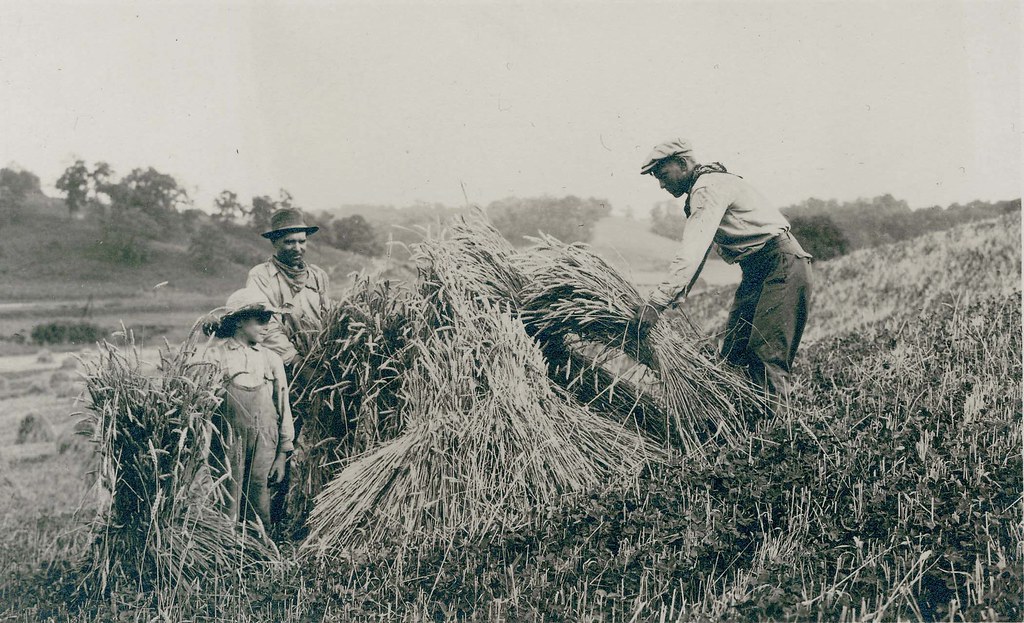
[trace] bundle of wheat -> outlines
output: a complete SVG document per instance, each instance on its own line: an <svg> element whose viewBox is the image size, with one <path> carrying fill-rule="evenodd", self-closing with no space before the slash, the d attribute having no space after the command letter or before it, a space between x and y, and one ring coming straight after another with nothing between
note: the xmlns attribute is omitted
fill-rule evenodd
<svg viewBox="0 0 1024 623"><path fill-rule="evenodd" d="M518 319L482 300L451 300L460 321L417 342L418 355L406 373L407 426L404 434L351 462L321 494L309 519L310 534L303 548L322 557L349 547L378 542L445 542L458 532L473 538L519 524L537 510L557 504L561 495L584 491L637 474L642 464L659 454L642 437L587 410L550 385L543 356Z"/></svg>
<svg viewBox="0 0 1024 623"><path fill-rule="evenodd" d="M518 294L525 282L525 278L512 261L516 251L487 220L478 209L452 219L448 231L439 236L426 238L422 243L415 245L413 258L417 265L420 279L420 293L430 304L435 325L442 325L458 319L453 317L462 306L463 299L478 301L513 311L518 309Z"/></svg>
<svg viewBox="0 0 1024 623"><path fill-rule="evenodd" d="M201 578L222 575L257 560L276 557L276 550L262 535L240 531L237 524L218 510L224 493L219 481L213 481L207 460L211 440L218 438L212 416L220 403L221 373L209 365L194 362L197 339L195 332L179 349L162 351L160 364L154 372L147 371L133 343L123 350L106 343L100 344L99 359L88 367L85 376L89 410L89 426L99 459L98 485L107 492L105 505L93 521L94 540L86 561L87 577L100 591L121 582L156 591L188 592L199 585Z"/></svg>
<svg viewBox="0 0 1024 623"><path fill-rule="evenodd" d="M307 363L317 376L305 396L346 395L361 405L356 412L381 413L381 403L401 416L380 435L382 419L366 418L363 442L338 444L340 437L322 436L323 447L333 448L333 463L320 465L319 480L343 467L318 496L308 522L309 536L304 548L321 556L378 541L444 541L460 530L474 537L515 524L564 493L584 491L636 472L642 462L659 455L647 437L699 451L709 436L727 437L734 430L735 400L755 400L744 380L721 369L694 335L678 335L663 325L647 336L638 336L630 324L641 297L619 274L583 247L545 239L534 249L517 253L477 212L456 220L446 234L428 238L413 248L421 279L418 289L404 292L401 305L353 303L375 288L368 281L340 304L311 349ZM630 365L606 361L612 352ZM385 340L385 326L401 327Z"/></svg>
<svg viewBox="0 0 1024 623"><path fill-rule="evenodd" d="M490 304L518 312L521 304L521 293L530 277L523 270L531 265L529 261L523 261L533 250L517 251L493 226L478 209L452 219L447 235L428 239L416 247L423 286L421 290L441 316L452 311L446 297L454 295L484 300ZM528 326L527 331L536 338L547 361L550 378L585 404L617 421L637 425L660 440L667 439L662 411L651 396L620 374L613 374L603 367L598 359L566 347L562 336L553 336Z"/></svg>
<svg viewBox="0 0 1024 623"><path fill-rule="evenodd" d="M668 419L659 423L648 421L654 432L669 430L676 443L689 452L701 452L706 440L713 437L732 439L738 430L740 416L745 410L761 408L759 398L745 379L720 362L706 342L696 331L660 322L648 333L642 335L634 320L636 309L645 302L636 289L616 271L582 244L565 245L550 237L538 238L532 253L517 255L518 266L529 278L520 294L522 320L538 339L557 348L576 349L592 344L624 353L654 373L657 393Z"/></svg>
<svg viewBox="0 0 1024 623"><path fill-rule="evenodd" d="M289 507L296 522L301 524L311 507L313 499L333 476L340 462L399 434L403 428L404 397L401 392L404 368L408 367L410 341L424 326L421 300L411 291L400 284L378 283L366 276L358 276L347 296L335 304L324 319L321 331L301 347L302 355L292 390L293 412L302 416L301 440L293 457L295 479L289 492Z"/></svg>

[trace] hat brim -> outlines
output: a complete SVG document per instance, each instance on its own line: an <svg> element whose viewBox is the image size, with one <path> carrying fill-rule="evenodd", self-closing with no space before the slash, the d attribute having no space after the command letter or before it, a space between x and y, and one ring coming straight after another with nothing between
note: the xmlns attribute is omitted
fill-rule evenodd
<svg viewBox="0 0 1024 623"><path fill-rule="evenodd" d="M256 315L265 313L271 315L289 313L288 311L268 304L252 304L233 309L224 307L214 310L208 315L220 321L236 318L242 316Z"/></svg>
<svg viewBox="0 0 1024 623"><path fill-rule="evenodd" d="M656 160L649 161L648 163L641 168L641 175L653 175L655 169L664 161L679 155L683 152L676 152L665 156Z"/></svg>
<svg viewBox="0 0 1024 623"><path fill-rule="evenodd" d="M200 322L206 334L221 338L226 337L225 330L228 326L236 324L240 320L249 317L263 315L272 316L276 314L286 314L291 312L274 306L263 304L255 304L236 309L231 309L224 307L213 310Z"/></svg>
<svg viewBox="0 0 1024 623"><path fill-rule="evenodd" d="M270 239L291 233L300 232L304 232L311 235L317 232L320 228L317 226L309 226L305 227L291 227L268 231L261 234L261 236L267 239Z"/></svg>

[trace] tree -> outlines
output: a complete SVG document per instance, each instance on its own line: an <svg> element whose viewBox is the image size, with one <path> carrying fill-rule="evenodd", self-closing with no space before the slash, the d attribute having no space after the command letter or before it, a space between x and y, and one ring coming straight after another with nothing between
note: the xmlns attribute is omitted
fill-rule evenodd
<svg viewBox="0 0 1024 623"><path fill-rule="evenodd" d="M805 249L818 260L827 260L844 255L850 250L850 244L843 232L827 214L818 214L810 216L798 216L790 219L791 231Z"/></svg>
<svg viewBox="0 0 1024 623"><path fill-rule="evenodd" d="M256 231L261 233L269 229L272 215L277 209L293 208L292 197L290 193L284 189L280 189L279 194L279 199L276 201L267 195L254 197L252 201L252 206L249 212L251 224Z"/></svg>
<svg viewBox="0 0 1024 623"><path fill-rule="evenodd" d="M331 225L331 239L334 246L340 249L371 257L380 256L384 252L383 244L374 228L362 215L357 214L335 220Z"/></svg>
<svg viewBox="0 0 1024 623"><path fill-rule="evenodd" d="M89 190L90 173L83 160L77 160L74 164L68 167L56 183L56 188L65 194L65 202L69 210L69 215L73 217L79 216L87 201Z"/></svg>
<svg viewBox="0 0 1024 623"><path fill-rule="evenodd" d="M513 244L526 244L525 236L535 236L541 232L554 236L564 242L586 242L592 238L594 224L599 220L609 215L611 208L606 201L594 198L582 199L572 195L560 198L545 197L529 198L518 198L512 197L496 201L487 206L486 212L494 226Z"/></svg>
<svg viewBox="0 0 1024 623"><path fill-rule="evenodd" d="M108 206L111 201L109 191L116 184L112 181L115 175L111 166L105 162L101 161L96 163L94 168L90 175L92 187L91 199L97 204L104 206Z"/></svg>
<svg viewBox="0 0 1024 623"><path fill-rule="evenodd" d="M663 201L655 204L650 212L652 224L650 230L654 233L673 240L681 240L686 220L681 207L676 203L672 201Z"/></svg>
<svg viewBox="0 0 1024 623"><path fill-rule="evenodd" d="M173 176L162 173L151 167L145 169L137 168L116 183L110 182L114 172L104 163L99 163L91 176L94 192L106 195L109 199L110 207L102 216L101 238L96 246L96 252L102 259L130 266L138 266L151 260L150 240L183 235L186 223L181 210L191 204L188 195Z"/></svg>
<svg viewBox="0 0 1024 623"><path fill-rule="evenodd" d="M31 172L13 167L0 169L0 188L3 188L21 198L24 198L30 194L41 194L39 177Z"/></svg>
<svg viewBox="0 0 1024 623"><path fill-rule="evenodd" d="M111 199L113 208L124 210L136 209L146 213L158 221L170 221L179 210L191 203L186 190L180 186L175 178L150 167L146 169L135 168L117 184L107 186L107 193Z"/></svg>
<svg viewBox="0 0 1024 623"><path fill-rule="evenodd" d="M223 222L233 222L238 218L242 218L247 214L247 210L238 200L237 194L231 191L223 190L214 201L217 211L214 218Z"/></svg>
<svg viewBox="0 0 1024 623"><path fill-rule="evenodd" d="M275 209L275 201L268 196L258 196L252 198L252 206L249 213L252 227L257 231L261 233L269 229L271 217Z"/></svg>
<svg viewBox="0 0 1024 623"><path fill-rule="evenodd" d="M16 220L24 206L24 201L29 194L40 193L39 178L31 172L8 167L0 170L0 219L7 221Z"/></svg>

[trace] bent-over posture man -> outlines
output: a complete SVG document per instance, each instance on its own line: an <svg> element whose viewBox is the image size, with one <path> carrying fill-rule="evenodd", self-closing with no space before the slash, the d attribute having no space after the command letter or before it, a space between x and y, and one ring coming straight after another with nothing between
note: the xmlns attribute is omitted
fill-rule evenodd
<svg viewBox="0 0 1024 623"><path fill-rule="evenodd" d="M691 144L686 139L674 139L656 146L642 166L641 174L650 174L657 178L662 188L677 198L688 194L685 206L686 221L681 243L682 249L671 265L669 278L652 294L647 304L636 311L641 332L654 325L665 307L679 305L695 283L713 243L717 243L719 255L728 263L739 263L743 273L729 316L721 353L730 362L745 368L755 384L783 404L788 400L791 368L799 345L809 311L811 288L810 256L792 235L788 220L744 179L728 172L721 163L701 164L695 160Z"/></svg>
<svg viewBox="0 0 1024 623"><path fill-rule="evenodd" d="M329 304L327 292L329 282L327 273L319 267L304 262L308 234L313 235L320 228L307 225L299 210L285 208L275 211L271 218L270 230L261 235L274 243L274 256L251 269L248 276L246 287L255 289L262 293L272 306L285 312L270 319L262 345L281 356L289 379L294 383L296 368L300 362L297 347L304 336L313 336L320 329ZM285 473L284 484L275 490L270 513L274 523L283 520L286 510L285 501L291 478L291 464L289 460ZM295 412L294 417L294 437L298 439L303 423L302 414Z"/></svg>

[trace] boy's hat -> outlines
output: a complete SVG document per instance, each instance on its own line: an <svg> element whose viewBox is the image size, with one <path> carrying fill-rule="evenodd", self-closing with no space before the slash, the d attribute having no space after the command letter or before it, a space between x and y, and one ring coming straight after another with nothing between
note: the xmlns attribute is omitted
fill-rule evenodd
<svg viewBox="0 0 1024 623"><path fill-rule="evenodd" d="M276 313L286 313L285 311L270 304L263 293L256 289L247 287L236 291L229 296L225 305L211 311L203 322L203 329L206 334L221 337L229 337L233 331L238 321L246 317L259 316L265 316L269 317Z"/></svg>

